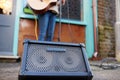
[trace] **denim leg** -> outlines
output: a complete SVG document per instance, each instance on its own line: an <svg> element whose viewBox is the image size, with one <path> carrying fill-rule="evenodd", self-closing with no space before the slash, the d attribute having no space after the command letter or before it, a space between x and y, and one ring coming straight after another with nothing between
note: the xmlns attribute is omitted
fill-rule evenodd
<svg viewBox="0 0 120 80"><path fill-rule="evenodd" d="M38 15L39 29L39 33L38 40L43 41L45 40L46 34L47 29L49 20L49 13L46 12L45 14L40 14Z"/></svg>
<svg viewBox="0 0 120 80"><path fill-rule="evenodd" d="M55 26L56 20L56 15L52 13L51 14L49 18L49 22L48 24L47 35L46 40L48 41L52 41L53 39Z"/></svg>

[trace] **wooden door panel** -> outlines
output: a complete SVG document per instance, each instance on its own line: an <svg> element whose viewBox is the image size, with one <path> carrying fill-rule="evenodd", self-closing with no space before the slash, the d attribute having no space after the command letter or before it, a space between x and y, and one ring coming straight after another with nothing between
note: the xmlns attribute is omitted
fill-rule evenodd
<svg viewBox="0 0 120 80"><path fill-rule="evenodd" d="M60 42L64 42L77 43L85 43L85 27L83 26L78 25L74 25L70 24L71 25L66 24L62 24L61 31L61 33L60 40L61 38ZM35 27L34 20L28 19L21 19L20 22L19 36L18 53L21 57L22 56L23 50L23 42L25 39L29 39L36 40L35 31ZM54 34L54 38L53 41L58 42L58 35L59 23L57 23L56 26ZM37 29L37 33L39 33L38 31Z"/></svg>

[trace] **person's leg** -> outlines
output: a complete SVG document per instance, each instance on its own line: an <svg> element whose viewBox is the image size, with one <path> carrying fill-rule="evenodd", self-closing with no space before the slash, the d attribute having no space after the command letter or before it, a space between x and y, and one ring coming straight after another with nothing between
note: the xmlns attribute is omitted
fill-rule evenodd
<svg viewBox="0 0 120 80"><path fill-rule="evenodd" d="M54 36L54 32L56 21L56 15L52 13L51 14L49 20L48 28L47 31L47 35L46 40L48 41L52 41Z"/></svg>
<svg viewBox="0 0 120 80"><path fill-rule="evenodd" d="M47 12L44 14L40 14L38 15L39 29L39 33L38 40L43 41L45 40L47 28L48 26L49 17L49 13Z"/></svg>

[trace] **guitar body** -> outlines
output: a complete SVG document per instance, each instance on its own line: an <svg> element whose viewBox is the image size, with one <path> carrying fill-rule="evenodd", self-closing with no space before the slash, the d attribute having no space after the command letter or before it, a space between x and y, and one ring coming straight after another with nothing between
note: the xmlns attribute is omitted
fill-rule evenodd
<svg viewBox="0 0 120 80"><path fill-rule="evenodd" d="M57 1L58 0L27 0L28 6L30 6L30 7L33 11L33 12L37 14L41 14L45 12L51 7L55 5L56 5Z"/></svg>

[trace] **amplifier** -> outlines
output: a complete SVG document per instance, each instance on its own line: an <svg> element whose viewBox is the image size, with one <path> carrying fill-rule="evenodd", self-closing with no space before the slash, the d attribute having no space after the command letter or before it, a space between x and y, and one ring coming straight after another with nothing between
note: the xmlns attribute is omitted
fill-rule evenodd
<svg viewBox="0 0 120 80"><path fill-rule="evenodd" d="M93 75L91 70L90 67L89 62L87 56L87 55L84 44L80 43L81 44L74 43L56 42L41 41L29 40L25 40L24 43L24 50L23 52L21 66L20 71L18 76L19 78L19 80L41 80L39 79L48 80L67 80L71 79L74 80L92 80Z"/></svg>

